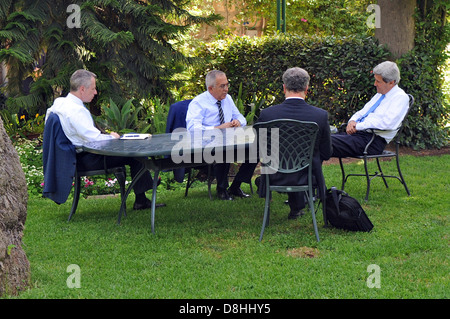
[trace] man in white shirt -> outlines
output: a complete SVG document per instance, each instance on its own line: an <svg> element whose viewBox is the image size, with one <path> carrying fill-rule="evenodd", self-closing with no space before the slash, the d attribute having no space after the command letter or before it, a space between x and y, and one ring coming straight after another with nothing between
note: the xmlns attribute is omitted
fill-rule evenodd
<svg viewBox="0 0 450 319"><path fill-rule="evenodd" d="M70 93L65 97L60 97L54 100L54 104L47 110L46 119L51 112L57 114L60 120L61 126L66 136L72 143L75 147L77 152L77 168L81 170L91 170L104 169L105 162L108 167L113 167L129 165L132 178L135 176L142 166L140 162L131 157L125 157L105 156L82 151L82 146L87 143L93 141L115 139L120 137L117 133L113 132L106 134L102 133L96 128L90 112L83 103L90 103L97 93L96 88L96 75L89 71L81 69L74 72L70 80ZM148 170L137 182L134 188L136 199L133 208L137 210L151 208L151 201L144 196L146 191L152 189L153 181ZM157 208L165 204L156 204Z"/></svg>
<svg viewBox="0 0 450 319"><path fill-rule="evenodd" d="M398 85L400 78L400 72L395 62L386 61L376 66L373 70L375 80L374 85L377 90L377 94L359 111L352 116L349 121L345 132L338 134L332 134L333 157L344 157L359 156L363 154L365 147L372 137L372 133L365 131L368 129L375 129L376 137L367 151L369 155L380 154L388 143L395 137L397 130L403 119L409 107L409 97Z"/></svg>
<svg viewBox="0 0 450 319"><path fill-rule="evenodd" d="M207 73L205 81L207 90L193 99L189 105L186 117L186 126L187 130L199 130L220 129L244 126L247 124L245 117L238 110L228 92L229 83L225 73L216 69ZM223 200L232 200L233 196L244 198L251 196L242 191L240 187L241 183L250 180L253 173L253 169L240 169L236 175L230 188L228 188L228 175L230 163L216 163L214 166L214 171L217 182L217 193L219 198Z"/></svg>

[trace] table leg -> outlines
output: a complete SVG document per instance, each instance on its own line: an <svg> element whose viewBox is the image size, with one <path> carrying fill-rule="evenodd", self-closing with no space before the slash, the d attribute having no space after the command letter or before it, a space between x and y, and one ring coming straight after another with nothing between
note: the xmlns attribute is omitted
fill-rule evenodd
<svg viewBox="0 0 450 319"><path fill-rule="evenodd" d="M153 181L152 201L151 220L151 225L152 233L154 233L155 214L156 206L156 196L158 183L159 171L160 170L156 169Z"/></svg>
<svg viewBox="0 0 450 319"><path fill-rule="evenodd" d="M143 166L139 171L135 177L133 179L126 191L123 197L121 202L121 206L119 212L118 222L116 223L120 224L122 215L126 215L126 202L129 195L134 186L139 178L144 174L147 169L147 168L144 164Z"/></svg>

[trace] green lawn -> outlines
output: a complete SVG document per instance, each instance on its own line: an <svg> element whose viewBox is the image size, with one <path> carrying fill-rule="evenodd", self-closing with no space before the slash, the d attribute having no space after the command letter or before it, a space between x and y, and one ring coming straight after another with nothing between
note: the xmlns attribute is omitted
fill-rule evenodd
<svg viewBox="0 0 450 319"><path fill-rule="evenodd" d="M385 189L381 180L374 182L368 203L362 204L375 227L371 233L348 232L331 228L323 228L322 213L317 214L321 241L316 243L310 213L295 221L287 220L288 208L283 202L287 195L274 194L270 227L266 229L263 241L258 241L262 219L264 200L254 195L249 199L239 199L232 202L209 201L205 184L190 190L189 196L185 199L183 190L158 192L158 202L165 202L167 207L156 209L155 235L150 232L150 211L128 211L128 215L119 226L116 222L120 202L119 198L103 199L81 199L77 212L71 222L66 222L70 209L70 202L59 206L47 199L31 198L28 203L28 214L23 240L26 253L31 265L31 288L14 298L171 298L246 298L279 299L320 298L389 298L429 298L446 299L450 296L448 235L450 155L430 157L401 157L402 168L412 195L408 197L402 185L397 180L390 180L390 189ZM346 186L348 193L363 202L365 191L364 179L353 177ZM338 165L326 165L324 171L328 186L340 186L340 170ZM380 272L380 288L368 288L368 277L376 273L368 272L369 265L378 265ZM81 288L69 288L67 281L72 274L69 265L79 266ZM393 162L385 162L386 171L396 168ZM348 165L349 170L363 168L360 163ZM130 195L128 207L132 207L134 198ZM243 185L244 190L250 192L248 185Z"/></svg>

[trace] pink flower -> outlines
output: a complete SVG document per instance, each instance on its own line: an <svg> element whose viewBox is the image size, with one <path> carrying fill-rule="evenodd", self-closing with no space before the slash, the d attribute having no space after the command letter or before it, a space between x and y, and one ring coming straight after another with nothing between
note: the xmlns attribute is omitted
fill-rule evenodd
<svg viewBox="0 0 450 319"><path fill-rule="evenodd" d="M85 183L84 187L86 188L94 184L94 182L89 180L90 179L86 178L84 180Z"/></svg>
<svg viewBox="0 0 450 319"><path fill-rule="evenodd" d="M302 18L301 17L301 22L307 22L309 20Z"/></svg>

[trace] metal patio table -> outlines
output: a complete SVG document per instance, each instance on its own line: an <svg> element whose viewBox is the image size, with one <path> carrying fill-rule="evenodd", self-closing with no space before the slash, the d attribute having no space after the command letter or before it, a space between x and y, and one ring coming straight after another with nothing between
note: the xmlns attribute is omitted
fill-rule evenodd
<svg viewBox="0 0 450 319"><path fill-rule="evenodd" d="M183 167L187 168L198 166L202 164L213 164L219 157L228 162L232 162L248 158L250 146L254 145L255 137L252 126L244 127L198 131L175 130L171 133L153 135L145 139L116 139L92 142L83 146L84 151L96 154L110 156L133 157L142 162L143 166L128 187L122 199L118 220L120 224L122 214L126 216L126 200L137 180L148 170L154 170L151 215L151 228L154 233L157 186L159 172ZM233 157L229 156L232 152Z"/></svg>

